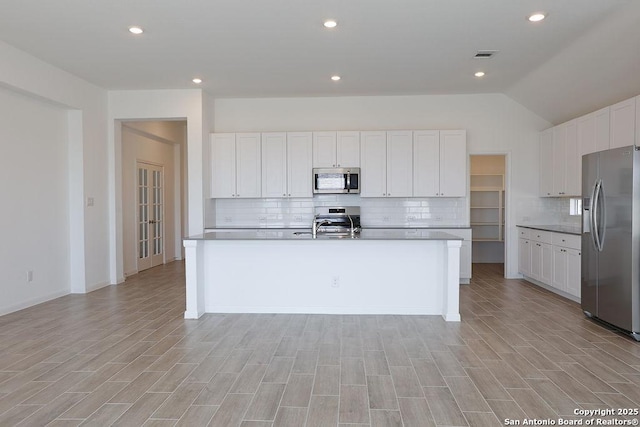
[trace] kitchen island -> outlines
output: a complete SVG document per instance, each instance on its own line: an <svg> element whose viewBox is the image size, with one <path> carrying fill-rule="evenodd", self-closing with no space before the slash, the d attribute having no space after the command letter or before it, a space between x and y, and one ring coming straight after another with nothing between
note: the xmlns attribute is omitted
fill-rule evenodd
<svg viewBox="0 0 640 427"><path fill-rule="evenodd" d="M206 313L295 313L324 314L396 314L441 315L448 321L459 321L459 267L461 238L447 233L422 230L380 229L365 229L355 237L348 236L336 237L319 236L313 239L309 230L282 229L207 233L185 239L186 265L186 305L185 318L196 319Z"/></svg>

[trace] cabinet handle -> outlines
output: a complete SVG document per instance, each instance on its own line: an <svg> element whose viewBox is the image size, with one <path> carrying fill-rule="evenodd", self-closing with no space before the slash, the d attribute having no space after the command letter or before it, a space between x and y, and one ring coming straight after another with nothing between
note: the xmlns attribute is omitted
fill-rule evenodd
<svg viewBox="0 0 640 427"><path fill-rule="evenodd" d="M282 195L285 196L286 196L286 192L285 194Z"/></svg>
<svg viewBox="0 0 640 427"><path fill-rule="evenodd" d="M289 197L291 197L291 194L288 194Z"/></svg>

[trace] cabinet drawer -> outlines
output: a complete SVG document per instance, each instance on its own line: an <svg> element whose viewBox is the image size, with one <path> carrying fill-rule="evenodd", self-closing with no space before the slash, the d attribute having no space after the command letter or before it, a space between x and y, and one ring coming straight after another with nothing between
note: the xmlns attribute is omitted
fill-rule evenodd
<svg viewBox="0 0 640 427"><path fill-rule="evenodd" d="M531 229L518 227L519 237L520 238L529 239L531 236Z"/></svg>
<svg viewBox="0 0 640 427"><path fill-rule="evenodd" d="M553 240L552 236L553 234L554 233L548 231L534 230L530 230L530 239L534 241L543 243L547 243L551 244Z"/></svg>
<svg viewBox="0 0 640 427"><path fill-rule="evenodd" d="M581 236L558 233L553 233L553 245L570 248L581 250Z"/></svg>

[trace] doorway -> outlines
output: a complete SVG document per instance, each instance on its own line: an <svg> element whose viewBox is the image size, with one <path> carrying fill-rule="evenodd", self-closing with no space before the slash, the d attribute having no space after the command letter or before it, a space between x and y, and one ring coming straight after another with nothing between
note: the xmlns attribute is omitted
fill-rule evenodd
<svg viewBox="0 0 640 427"><path fill-rule="evenodd" d="M472 232L472 263L479 264L500 264L504 272L505 254L505 237L507 212L506 199L506 155L502 154L470 155L470 211L469 215Z"/></svg>
<svg viewBox="0 0 640 427"><path fill-rule="evenodd" d="M174 120L156 121L134 121L120 122L122 163L122 210L123 274L127 277L152 267L177 260L182 259L182 240L184 225L186 170L185 158L186 150L186 122Z"/></svg>
<svg viewBox="0 0 640 427"><path fill-rule="evenodd" d="M164 178L164 165L154 165L142 162L137 162L137 215L136 220L138 225L137 230L138 253L137 270L141 271L164 263L164 188L163 184Z"/></svg>

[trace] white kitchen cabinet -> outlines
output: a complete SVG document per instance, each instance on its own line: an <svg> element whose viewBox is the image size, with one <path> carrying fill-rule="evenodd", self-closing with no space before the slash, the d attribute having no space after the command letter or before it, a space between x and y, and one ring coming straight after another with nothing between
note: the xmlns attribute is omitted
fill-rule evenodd
<svg viewBox="0 0 640 427"><path fill-rule="evenodd" d="M413 194L413 167L412 163L413 151L413 131L387 131L387 159L386 163L387 169L387 197L411 197Z"/></svg>
<svg viewBox="0 0 640 427"><path fill-rule="evenodd" d="M533 279L535 283L547 285L552 290L556 290L563 294L567 294L580 299L581 275L581 236L546 231L542 231L518 227L519 233L519 272L528 279Z"/></svg>
<svg viewBox="0 0 640 427"><path fill-rule="evenodd" d="M360 167L360 133L357 131L341 131L337 132L331 131L326 132L313 132L313 167Z"/></svg>
<svg viewBox="0 0 640 427"><path fill-rule="evenodd" d="M545 284L551 284L553 276L553 260L552 233L547 231L535 230L530 230L530 249L531 253L530 276L531 277Z"/></svg>
<svg viewBox="0 0 640 427"><path fill-rule="evenodd" d="M447 131L413 131L413 184L414 188L413 195L417 197L466 197L467 174L466 131Z"/></svg>
<svg viewBox="0 0 640 427"><path fill-rule="evenodd" d="M609 148L610 129L609 130L610 112L610 108L606 107L602 109L588 114L577 119L577 132L579 152L583 155L605 150ZM578 166L581 167L581 161Z"/></svg>
<svg viewBox="0 0 640 427"><path fill-rule="evenodd" d="M553 161L554 157L553 148L553 136L554 128L550 128L540 133L539 146L539 152L540 156L539 163L539 195L542 197L549 197L553 196Z"/></svg>
<svg viewBox="0 0 640 427"><path fill-rule="evenodd" d="M412 131L390 131L388 132L361 132L361 178L362 182L361 197L412 197L413 191L412 156L413 150Z"/></svg>
<svg viewBox="0 0 640 427"><path fill-rule="evenodd" d="M313 197L312 170L312 132L287 132L287 197Z"/></svg>
<svg viewBox="0 0 640 427"><path fill-rule="evenodd" d="M544 197L559 197L580 196L581 190L581 155L578 145L577 118L551 129L552 139L550 152L549 149L549 136L546 131L541 134L540 143L540 195ZM551 191L549 191L549 178L552 182ZM550 174L548 167L549 163L552 167Z"/></svg>
<svg viewBox="0 0 640 427"><path fill-rule="evenodd" d="M518 254L519 258L519 267L518 271L524 276L531 276L531 241L527 238L519 238L519 250Z"/></svg>
<svg viewBox="0 0 640 427"><path fill-rule="evenodd" d="M553 168L552 173L553 187L553 191L552 195L557 197L580 196L581 190L580 171L578 167L578 160L580 157L577 141L577 120L574 119L553 128Z"/></svg>
<svg viewBox="0 0 640 427"><path fill-rule="evenodd" d="M610 148L616 148L633 145L635 144L636 124L636 98L632 98L610 106Z"/></svg>
<svg viewBox="0 0 640 427"><path fill-rule="evenodd" d="M360 157L361 161L361 197L386 197L387 191L386 145L386 132L382 131L368 131L360 133L361 143L361 153Z"/></svg>
<svg viewBox="0 0 640 427"><path fill-rule="evenodd" d="M312 197L311 177L312 173L312 140L310 132L275 132L271 133L262 133L262 196L269 198L296 197Z"/></svg>
<svg viewBox="0 0 640 427"><path fill-rule="evenodd" d="M223 134L212 134L210 139L211 171L211 198L252 198L261 197L261 154L260 133L227 133Z"/></svg>

